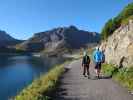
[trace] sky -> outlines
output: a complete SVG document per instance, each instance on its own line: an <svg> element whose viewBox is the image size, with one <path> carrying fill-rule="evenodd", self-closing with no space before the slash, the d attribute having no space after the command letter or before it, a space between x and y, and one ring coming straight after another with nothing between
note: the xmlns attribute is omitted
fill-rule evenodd
<svg viewBox="0 0 133 100"><path fill-rule="evenodd" d="M133 2L133 0L0 0L0 30L3 30L15 38L20 39L27 39L31 37L34 33L40 32L52 29L57 27L64 26L74 25L78 28L83 30L90 31L101 32L101 30L107 20L117 15L128 3Z"/></svg>

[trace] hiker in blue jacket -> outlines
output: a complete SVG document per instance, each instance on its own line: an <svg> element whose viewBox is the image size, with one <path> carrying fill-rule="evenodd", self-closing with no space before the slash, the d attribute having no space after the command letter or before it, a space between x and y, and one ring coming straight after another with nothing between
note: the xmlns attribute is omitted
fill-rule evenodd
<svg viewBox="0 0 133 100"><path fill-rule="evenodd" d="M100 73L101 69L101 64L103 61L103 54L99 49L99 47L96 47L95 51L93 53L93 60L95 64L95 71L98 78L99 78Z"/></svg>

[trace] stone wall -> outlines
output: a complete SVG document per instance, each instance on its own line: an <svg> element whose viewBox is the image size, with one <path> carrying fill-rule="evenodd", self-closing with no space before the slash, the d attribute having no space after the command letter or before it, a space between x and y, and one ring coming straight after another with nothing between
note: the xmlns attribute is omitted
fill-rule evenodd
<svg viewBox="0 0 133 100"><path fill-rule="evenodd" d="M108 39L107 41L102 43L102 45L101 45L104 50L105 50L105 54L106 58L105 59L107 63L111 63L121 67L129 67L133 65L133 20L129 20L129 23L127 25L123 26L122 26L115 31Z"/></svg>

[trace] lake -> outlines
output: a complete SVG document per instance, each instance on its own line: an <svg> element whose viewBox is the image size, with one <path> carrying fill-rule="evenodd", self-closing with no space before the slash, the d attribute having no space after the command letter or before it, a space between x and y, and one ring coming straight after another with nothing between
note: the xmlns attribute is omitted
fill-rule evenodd
<svg viewBox="0 0 133 100"><path fill-rule="evenodd" d="M65 60L59 57L53 58L49 58L45 57L43 58L31 56L14 56L4 55L0 55L0 100L8 100L8 98L9 98L16 95L24 88L30 84L34 79L38 77L42 74L46 74L47 71L53 66L57 64L63 63L64 61Z"/></svg>

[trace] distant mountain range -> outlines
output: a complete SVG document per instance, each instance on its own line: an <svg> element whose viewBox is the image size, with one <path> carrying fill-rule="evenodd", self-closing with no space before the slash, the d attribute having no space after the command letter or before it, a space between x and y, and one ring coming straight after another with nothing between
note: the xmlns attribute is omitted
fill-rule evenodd
<svg viewBox="0 0 133 100"><path fill-rule="evenodd" d="M0 29L0 48L10 46L15 45L19 43L23 42L23 41L15 39L9 35L4 31L1 31Z"/></svg>
<svg viewBox="0 0 133 100"><path fill-rule="evenodd" d="M82 30L77 29L75 26L71 26L67 27L62 27L56 28L48 31L36 33L35 32L34 36L29 39L16 47L19 47L21 49L31 51L40 51L42 50L50 52L59 50L60 49L65 48L74 49L78 49L82 47L84 47L89 44L96 43L98 43L100 40L100 34L99 34L95 32L90 32Z"/></svg>

